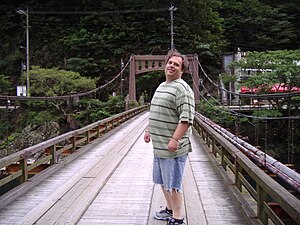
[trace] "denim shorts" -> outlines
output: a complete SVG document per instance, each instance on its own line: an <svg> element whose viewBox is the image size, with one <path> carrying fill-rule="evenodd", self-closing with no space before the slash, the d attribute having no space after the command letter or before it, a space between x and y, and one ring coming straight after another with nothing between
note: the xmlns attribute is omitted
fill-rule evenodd
<svg viewBox="0 0 300 225"><path fill-rule="evenodd" d="M172 191L173 188L176 192L182 192L182 180L185 164L187 159L187 155L185 155L177 158L164 158L154 157L153 168L153 181L155 184L159 184L163 186L166 191Z"/></svg>

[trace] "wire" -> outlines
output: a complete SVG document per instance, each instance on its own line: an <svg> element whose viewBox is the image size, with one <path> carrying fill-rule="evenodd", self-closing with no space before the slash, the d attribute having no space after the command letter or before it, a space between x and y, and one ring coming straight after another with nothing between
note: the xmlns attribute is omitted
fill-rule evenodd
<svg viewBox="0 0 300 225"><path fill-rule="evenodd" d="M112 79L105 84L99 87L89 91L81 93L67 95L59 96L53 96L39 97L15 96L4 96L0 95L0 99L5 99L6 101L11 100L17 100L21 101L32 100L59 100L72 98L77 97L81 97L89 95L98 91L104 88L115 81L124 71L129 64L130 62L131 56L125 65L119 73Z"/></svg>
<svg viewBox="0 0 300 225"><path fill-rule="evenodd" d="M116 14L121 14L140 13L144 13L163 12L168 11L168 8L159 8L155 9L148 9L130 10L118 10L100 11L31 11L27 12L30 14L43 15L85 15L97 15Z"/></svg>
<svg viewBox="0 0 300 225"><path fill-rule="evenodd" d="M269 98L276 98L291 97L300 96L300 92L295 92L283 93L279 93L257 94L243 94L237 93L230 91L227 90L221 87L217 84L207 75L199 61L198 60L199 67L200 65L201 70L205 76L210 82L211 83L219 89L224 91L230 94L240 97L257 97L262 99Z"/></svg>
<svg viewBox="0 0 300 225"><path fill-rule="evenodd" d="M198 61L199 67L200 65L201 70L205 76L210 82L211 83L219 89L224 91L230 94L241 97L249 97L270 98L275 98L290 97L299 96L300 96L299 92L286 93L280 94L252 94L238 94L234 92L229 91L221 87L217 84L207 75L202 66L200 62ZM243 117L261 120L282 120L293 119L295 120L300 119L300 116L277 117L261 117L244 114L227 108L226 109L223 105L223 109L229 113L235 116L239 117ZM210 105L217 110L221 112L225 112L223 110L218 107L217 107L210 102L205 98L201 94L198 87L196 87L196 90L205 101ZM217 99L216 99L211 95L215 102L222 106ZM208 94L209 93L208 91L203 84L202 82L201 84L202 88L206 90ZM195 84L195 81L193 77L193 81Z"/></svg>

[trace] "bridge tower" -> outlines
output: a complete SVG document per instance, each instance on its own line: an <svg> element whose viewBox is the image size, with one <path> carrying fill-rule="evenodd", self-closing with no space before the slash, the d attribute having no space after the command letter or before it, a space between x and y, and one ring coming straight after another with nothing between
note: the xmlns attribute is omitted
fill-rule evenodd
<svg viewBox="0 0 300 225"><path fill-rule="evenodd" d="M165 55L132 55L130 59L130 65L129 88L129 101L135 101L136 99L136 75L152 71L163 71L165 66ZM195 101L198 102L199 100L199 81L198 62L198 58L197 54L193 54L195 55L186 55L188 59L189 63L189 69L187 73L191 74L193 79L193 86Z"/></svg>

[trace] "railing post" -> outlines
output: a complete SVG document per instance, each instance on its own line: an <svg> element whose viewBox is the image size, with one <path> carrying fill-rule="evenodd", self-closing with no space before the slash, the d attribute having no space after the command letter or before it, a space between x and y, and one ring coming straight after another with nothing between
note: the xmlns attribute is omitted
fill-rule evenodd
<svg viewBox="0 0 300 225"><path fill-rule="evenodd" d="M105 122L105 133L109 132L108 131L108 122Z"/></svg>
<svg viewBox="0 0 300 225"><path fill-rule="evenodd" d="M54 145L50 147L50 150L52 158L51 157L50 164L52 165L56 163L56 146L54 143Z"/></svg>
<svg viewBox="0 0 300 225"><path fill-rule="evenodd" d="M226 167L225 156L226 151L222 145L221 147L221 164L225 171L226 171Z"/></svg>
<svg viewBox="0 0 300 225"><path fill-rule="evenodd" d="M263 224L266 225L268 224L268 216L265 209L265 204L267 196L266 192L257 184L257 214Z"/></svg>
<svg viewBox="0 0 300 225"><path fill-rule="evenodd" d="M75 134L72 138L72 153L76 151L76 136Z"/></svg>
<svg viewBox="0 0 300 225"><path fill-rule="evenodd" d="M97 138L101 137L100 136L100 128L101 130L100 125L98 125L97 128L96 132L97 130Z"/></svg>
<svg viewBox="0 0 300 225"><path fill-rule="evenodd" d="M239 178L239 173L242 173L242 168L240 164L238 163L236 159L234 160L235 172L234 170L235 176L235 184L241 193L242 191L242 183L240 179Z"/></svg>
<svg viewBox="0 0 300 225"><path fill-rule="evenodd" d="M206 131L205 134L205 141L209 148L208 132L208 131Z"/></svg>
<svg viewBox="0 0 300 225"><path fill-rule="evenodd" d="M22 170L21 183L26 182L28 179L28 172L27 161L27 157L24 157L23 159L19 161L20 163L20 169Z"/></svg>
<svg viewBox="0 0 300 225"><path fill-rule="evenodd" d="M206 142L209 149L211 148L211 139L208 131L206 134L207 141Z"/></svg>
<svg viewBox="0 0 300 225"><path fill-rule="evenodd" d="M214 156L216 156L216 141L213 137L212 142L212 149L211 149Z"/></svg>
<svg viewBox="0 0 300 225"><path fill-rule="evenodd" d="M87 139L86 143L87 145L90 141L90 131L89 129L86 133L86 137Z"/></svg>

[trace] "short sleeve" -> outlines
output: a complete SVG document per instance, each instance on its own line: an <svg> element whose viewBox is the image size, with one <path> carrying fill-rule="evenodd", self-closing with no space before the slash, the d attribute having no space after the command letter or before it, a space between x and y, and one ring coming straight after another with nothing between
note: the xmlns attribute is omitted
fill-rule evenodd
<svg viewBox="0 0 300 225"><path fill-rule="evenodd" d="M195 107L194 94L191 88L186 84L188 86L181 86L183 87L179 89L176 95L176 109L179 115L179 122L187 122L190 124L192 124L193 123L195 111Z"/></svg>

